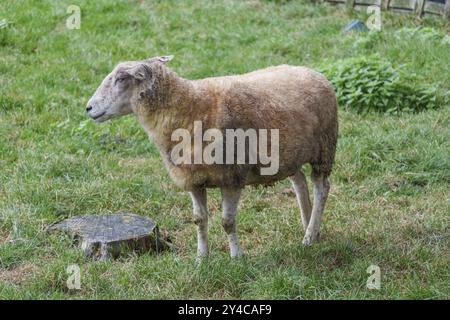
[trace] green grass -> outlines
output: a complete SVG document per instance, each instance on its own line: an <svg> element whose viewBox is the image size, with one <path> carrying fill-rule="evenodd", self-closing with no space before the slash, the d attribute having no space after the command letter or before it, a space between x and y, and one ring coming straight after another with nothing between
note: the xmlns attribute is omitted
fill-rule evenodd
<svg viewBox="0 0 450 320"><path fill-rule="evenodd" d="M380 36L356 46L362 34L341 34L341 29L351 18L365 18L364 13L351 13L326 5L315 5L308 1L179 1L162 2L150 1L78 1L82 14L81 30L66 30L66 8L74 1L5 1L0 3L0 18L9 23L0 32L0 299L47 298L77 299L84 298L176 298L425 299L450 299L449 240L449 104L434 110L390 116L372 113L359 114L341 109L339 142L331 192L324 216L321 242L309 248L302 247L299 209L294 198L281 193L289 184L286 180L270 188L247 188L240 205L238 229L247 257L237 261L229 259L226 236L220 225L220 199L218 190L209 191L211 257L198 268L195 263L196 233L191 218L190 198L170 181L157 152L135 120L130 117L99 125L87 119L84 109L86 102L104 77L119 61L141 59L157 55L175 54L170 66L182 76L192 78L239 73L282 63L319 67L323 62L376 53L395 64L404 64L442 92L449 92L450 46L421 38L395 36L400 28L424 25L445 33L449 31L449 23L437 18L418 21L410 16L383 13L383 30ZM82 256L65 236L46 233L46 225L71 215L109 213L128 210L155 218L163 231L172 237L176 250L157 256L150 254L126 256L116 261L92 262ZM66 267L77 263L81 268L81 291L69 291L66 287ZM368 290L366 270L372 263L381 267L381 290Z"/></svg>

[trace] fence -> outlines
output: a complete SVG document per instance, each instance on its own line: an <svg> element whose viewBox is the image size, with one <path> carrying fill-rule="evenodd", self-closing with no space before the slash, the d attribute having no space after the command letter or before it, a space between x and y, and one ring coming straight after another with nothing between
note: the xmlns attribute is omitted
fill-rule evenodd
<svg viewBox="0 0 450 320"><path fill-rule="evenodd" d="M408 13L413 13L420 17L426 15L444 16L450 19L450 0L436 0L432 1L424 0L323 0L323 1L335 4L342 4L356 9L374 5L381 7L382 10L387 10Z"/></svg>

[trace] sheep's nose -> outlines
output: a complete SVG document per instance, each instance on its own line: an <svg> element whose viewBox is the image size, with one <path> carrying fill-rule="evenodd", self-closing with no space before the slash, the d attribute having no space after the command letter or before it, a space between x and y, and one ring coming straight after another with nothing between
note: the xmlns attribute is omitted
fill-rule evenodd
<svg viewBox="0 0 450 320"><path fill-rule="evenodd" d="M86 110L88 113L91 109L92 111L93 106L92 108L92 105L88 105L86 109Z"/></svg>

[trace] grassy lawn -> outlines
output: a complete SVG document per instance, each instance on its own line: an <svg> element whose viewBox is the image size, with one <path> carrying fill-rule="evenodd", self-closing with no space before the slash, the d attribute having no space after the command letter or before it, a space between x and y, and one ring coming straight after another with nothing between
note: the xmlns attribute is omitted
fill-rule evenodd
<svg viewBox="0 0 450 320"><path fill-rule="evenodd" d="M291 185L285 180L270 188L246 188L240 206L238 230L247 257L236 261L229 258L227 238L220 224L220 199L218 190L209 191L211 257L198 268L195 263L196 227L191 220L191 204L189 195L177 189L168 176L157 151L135 119L130 117L99 125L88 119L84 109L87 101L104 77L121 60L138 60L157 55L175 54L171 67L182 76L190 79L245 72L282 63L318 67L325 61L335 61L349 57L377 54L396 65L403 64L442 92L450 88L450 45L431 39L395 35L403 27L426 26L447 34L450 27L442 18L416 20L410 16L383 13L382 35L366 46L354 46L361 34L343 34L340 29L353 18L366 19L365 13L349 12L327 5L315 5L308 1L124 1L27 1L3 0L0 4L0 18L8 23L0 32L0 299L187 298L392 299L450 299L449 128L449 105L415 114L387 115L376 113L360 114L342 107L340 111L340 135L331 191L324 216L320 242L307 249L301 245L300 213L294 197L283 191ZM115 261L93 262L85 258L66 236L46 233L46 225L72 215L113 213L120 210L128 210L153 217L175 245L175 250L156 256L150 253L139 256L131 254ZM77 263L81 269L81 290L69 291L66 287L66 267ZM72 3L81 7L81 30L66 29L67 8ZM366 289L367 267L377 264L381 271L381 290Z"/></svg>

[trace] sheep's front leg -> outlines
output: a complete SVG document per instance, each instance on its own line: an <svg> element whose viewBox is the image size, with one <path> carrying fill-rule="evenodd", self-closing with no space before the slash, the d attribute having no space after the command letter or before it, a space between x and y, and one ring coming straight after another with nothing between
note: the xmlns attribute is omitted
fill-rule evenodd
<svg viewBox="0 0 450 320"><path fill-rule="evenodd" d="M198 249L197 253L199 259L200 258L207 256L209 252L208 249L208 224L207 201L207 194L205 188L191 191L190 193L192 200L193 204L193 208L194 222L198 227L198 238L197 236L198 244Z"/></svg>
<svg viewBox="0 0 450 320"><path fill-rule="evenodd" d="M311 213L311 206L308 188L306 178L303 172L299 171L294 175L290 177L290 179L294 189L296 195L297 201L301 211L301 219L303 226L305 232L309 224Z"/></svg>
<svg viewBox="0 0 450 320"><path fill-rule="evenodd" d="M236 221L237 209L242 189L221 188L222 196L222 225L224 229L228 236L230 250L230 254L232 258L239 257L243 255L243 253L240 248L237 234L236 229Z"/></svg>
<svg viewBox="0 0 450 320"><path fill-rule="evenodd" d="M303 241L303 245L310 245L318 239L321 220L330 187L328 177L324 177L323 175L314 176L313 174L312 178L314 187L314 199L311 217Z"/></svg>

